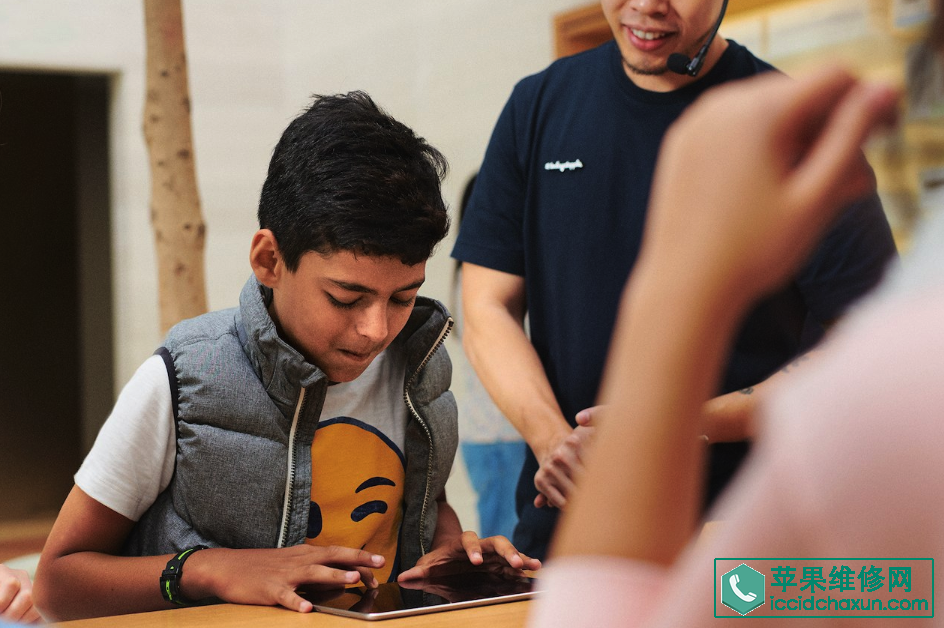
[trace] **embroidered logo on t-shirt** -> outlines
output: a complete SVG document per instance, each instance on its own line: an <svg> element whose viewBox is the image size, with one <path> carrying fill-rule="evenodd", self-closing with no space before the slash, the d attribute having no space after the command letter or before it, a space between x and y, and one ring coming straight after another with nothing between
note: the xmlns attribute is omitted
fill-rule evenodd
<svg viewBox="0 0 944 628"><path fill-rule="evenodd" d="M568 170L572 171L579 168L583 168L582 160L576 159L578 160L564 162L558 161L545 163L544 168L546 170L557 170L561 172Z"/></svg>

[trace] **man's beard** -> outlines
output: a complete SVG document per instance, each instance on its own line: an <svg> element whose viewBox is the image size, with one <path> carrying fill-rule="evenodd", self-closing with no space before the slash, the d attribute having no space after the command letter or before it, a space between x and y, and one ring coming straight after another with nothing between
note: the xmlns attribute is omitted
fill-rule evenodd
<svg viewBox="0 0 944 628"><path fill-rule="evenodd" d="M622 61L625 68L631 73L644 76L659 76L665 74L668 70L667 64L659 67L649 68L644 68L630 64L624 57Z"/></svg>

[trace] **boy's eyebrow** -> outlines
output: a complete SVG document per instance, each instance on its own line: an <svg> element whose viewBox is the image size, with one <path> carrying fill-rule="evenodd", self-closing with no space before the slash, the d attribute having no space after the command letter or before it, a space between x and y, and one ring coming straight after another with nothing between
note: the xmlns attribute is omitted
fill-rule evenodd
<svg viewBox="0 0 944 628"><path fill-rule="evenodd" d="M330 282L345 290L372 295L376 295L379 293L376 290L360 284L331 279ZM393 291L396 293L420 288L425 283L425 278Z"/></svg>

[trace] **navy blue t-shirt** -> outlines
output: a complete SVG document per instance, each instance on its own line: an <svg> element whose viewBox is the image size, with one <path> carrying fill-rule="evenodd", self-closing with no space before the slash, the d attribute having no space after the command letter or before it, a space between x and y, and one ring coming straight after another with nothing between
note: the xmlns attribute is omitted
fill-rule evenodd
<svg viewBox="0 0 944 628"><path fill-rule="evenodd" d="M565 417L573 423L576 412L594 405L622 291L639 251L657 153L665 132L691 102L712 86L774 69L732 41L715 66L694 83L667 94L639 89L624 73L617 46L612 41L600 47L553 63L549 68L518 83L496 124L452 254L457 259L524 277L531 338ZM822 325L839 317L847 305L874 286L895 249L889 226L876 195L849 208L795 280L781 291L762 302L746 320L732 350L720 394L761 382L820 337ZM517 547L529 555L543 558L556 516L554 509L534 509L536 459L529 453L518 485L519 526L514 537ZM746 452L746 444L714 445L708 483L711 496L718 492ZM653 329L652 333L673 333L671 329ZM723 160L724 146L718 146L718 158Z"/></svg>

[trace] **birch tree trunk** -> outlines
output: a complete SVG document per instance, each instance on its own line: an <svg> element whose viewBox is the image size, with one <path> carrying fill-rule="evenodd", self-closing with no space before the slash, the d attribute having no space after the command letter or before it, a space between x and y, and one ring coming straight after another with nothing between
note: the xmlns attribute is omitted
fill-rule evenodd
<svg viewBox="0 0 944 628"><path fill-rule="evenodd" d="M160 324L163 333L181 320L202 314L207 310L204 261L205 226L200 206L193 155L190 107L181 0L144 0L146 40L146 98L143 128L150 159L151 185L151 221L155 238L159 281Z"/></svg>

